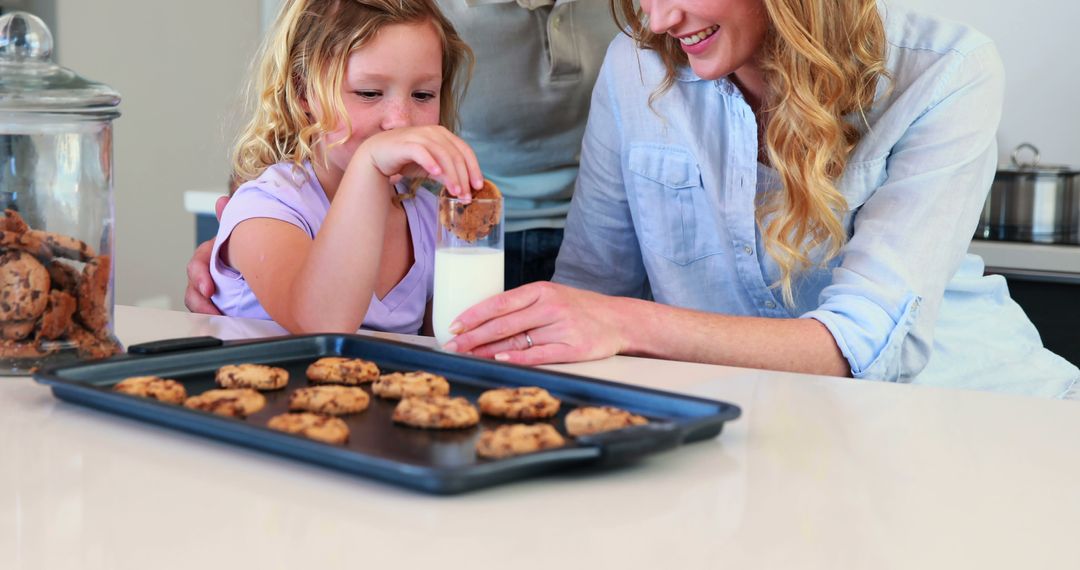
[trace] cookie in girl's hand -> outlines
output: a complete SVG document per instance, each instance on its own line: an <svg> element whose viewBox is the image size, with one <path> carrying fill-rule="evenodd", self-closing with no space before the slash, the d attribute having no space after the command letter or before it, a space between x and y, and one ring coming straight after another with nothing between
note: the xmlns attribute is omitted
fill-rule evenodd
<svg viewBox="0 0 1080 570"><path fill-rule="evenodd" d="M496 186L488 180L484 180L483 188L472 192L472 201L467 204L459 202L452 208L440 208L439 215L439 221L441 225L449 229L454 235L463 240L472 242L487 236L501 220L502 195ZM444 188L440 194L440 198L446 197L453 198Z"/></svg>

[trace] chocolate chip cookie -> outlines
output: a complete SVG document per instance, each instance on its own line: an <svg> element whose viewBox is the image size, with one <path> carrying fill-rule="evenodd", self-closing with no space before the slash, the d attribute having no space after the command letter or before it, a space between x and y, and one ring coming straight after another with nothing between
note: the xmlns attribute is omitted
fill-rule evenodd
<svg viewBox="0 0 1080 570"><path fill-rule="evenodd" d="M218 369L215 378L218 385L224 388L251 388L264 391L281 389L288 384L288 372L282 368L256 364L240 364L238 365L227 365Z"/></svg>
<svg viewBox="0 0 1080 570"><path fill-rule="evenodd" d="M179 404L183 403L187 396L184 385L172 379L166 379L155 376L141 376L127 378L119 382L113 387L114 391L135 396L154 399L168 403Z"/></svg>
<svg viewBox="0 0 1080 570"><path fill-rule="evenodd" d="M237 389L212 389L187 399L184 403L186 407L224 416L242 418L260 411L266 404L266 398L256 390L249 388L241 388Z"/></svg>
<svg viewBox="0 0 1080 570"><path fill-rule="evenodd" d="M84 266L81 278L76 288L76 294L78 301L77 318L96 336L101 336L107 329L109 318L107 300L107 293L111 269L111 258L107 255L91 258Z"/></svg>
<svg viewBox="0 0 1080 570"><path fill-rule="evenodd" d="M307 412L300 413L288 413L275 416L269 420L268 427L272 429L306 437L313 440L331 444L343 444L348 440L349 429L345 422L339 418Z"/></svg>
<svg viewBox="0 0 1080 570"><path fill-rule="evenodd" d="M20 250L9 250L0 254L0 322L33 320L38 318L44 311L47 305L50 282L48 271L33 255Z"/></svg>
<svg viewBox="0 0 1080 570"><path fill-rule="evenodd" d="M565 419L567 433L575 437L622 429L628 427L647 424L647 419L618 408L607 406L602 407L584 407L578 408L568 413Z"/></svg>
<svg viewBox="0 0 1080 570"><path fill-rule="evenodd" d="M49 302L45 311L40 318L40 325L37 336L39 339L54 340L68 334L73 324L72 317L77 307L76 298L64 291L55 289L49 292Z"/></svg>
<svg viewBox="0 0 1080 570"><path fill-rule="evenodd" d="M519 387L517 388L501 388L486 391L480 395L477 401L478 406L483 413L487 415L511 419L524 419L529 420L553 417L559 411L560 401L552 396L545 389L537 387Z"/></svg>
<svg viewBox="0 0 1080 570"><path fill-rule="evenodd" d="M407 397L401 400L394 410L392 417L393 421L414 427L432 429L457 429L475 426L479 421L479 411L463 397L450 398L445 396L426 396L424 397Z"/></svg>
<svg viewBox="0 0 1080 570"><path fill-rule="evenodd" d="M380 397L390 399L400 399L406 397L435 396L447 396L449 392L449 382L443 376L421 371L412 372L398 372L382 375L372 386L372 391Z"/></svg>
<svg viewBox="0 0 1080 570"><path fill-rule="evenodd" d="M37 321L30 319L31 320L18 321L0 322L0 339L11 341L20 341L27 338L34 331Z"/></svg>
<svg viewBox="0 0 1080 570"><path fill-rule="evenodd" d="M349 386L329 385L325 386L316 386L297 389L289 398L289 411L296 411L301 410L328 415L339 415L363 412L367 408L370 402L370 397L362 388Z"/></svg>
<svg viewBox="0 0 1080 570"><path fill-rule="evenodd" d="M483 432L476 444L477 453L480 457L496 459L531 453L564 446L565 440L554 427L548 424L514 424L500 426L494 430Z"/></svg>
<svg viewBox="0 0 1080 570"><path fill-rule="evenodd" d="M439 217L440 225L447 228L460 239L472 242L487 236L501 219L501 201L492 199L503 197L495 185L486 179L482 188L472 192L472 201L467 204L459 202L449 209L440 208ZM444 189L440 197L452 197Z"/></svg>
<svg viewBox="0 0 1080 570"><path fill-rule="evenodd" d="M311 364L306 371L307 378L313 383L322 383L356 385L377 380L381 372L374 362L361 359L354 359L339 357L324 357Z"/></svg>

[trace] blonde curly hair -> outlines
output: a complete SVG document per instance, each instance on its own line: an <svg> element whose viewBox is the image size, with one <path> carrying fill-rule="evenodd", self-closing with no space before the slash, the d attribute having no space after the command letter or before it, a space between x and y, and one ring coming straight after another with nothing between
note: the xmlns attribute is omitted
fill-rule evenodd
<svg viewBox="0 0 1080 570"><path fill-rule="evenodd" d="M440 93L440 124L452 131L457 127L457 101L463 96L473 62L472 52L432 0L288 0L283 6L259 51L247 91L252 110L250 119L235 142L232 164L234 182L256 179L268 166L289 160L298 166L314 157L314 150L321 134L335 130L344 122L347 133L351 128L340 93L349 55L372 40L378 31L387 25L431 22L439 35L442 45L442 83ZM317 121L305 110L303 100L310 100L320 108L333 110ZM329 146L346 141L325 141Z"/></svg>
<svg viewBox="0 0 1080 570"><path fill-rule="evenodd" d="M780 274L773 286L780 288L786 305L794 306L793 280L800 274L817 266L808 254L820 245L825 247L824 265L839 253L847 238L840 219L848 204L835 185L862 133L857 123L847 119L854 116L866 125L866 114L872 106L879 79L887 79L885 30L876 0L762 0L769 24L765 40L757 54L767 87L762 104L762 113L766 118L764 142L768 159L780 175L784 191L771 193L757 206L756 216L767 252L779 266ZM667 70L666 76L651 98L659 97L674 85L677 70L689 63L677 40L666 34L653 34L644 23L644 12L634 7L634 0L611 0L612 15L642 49L656 50Z"/></svg>

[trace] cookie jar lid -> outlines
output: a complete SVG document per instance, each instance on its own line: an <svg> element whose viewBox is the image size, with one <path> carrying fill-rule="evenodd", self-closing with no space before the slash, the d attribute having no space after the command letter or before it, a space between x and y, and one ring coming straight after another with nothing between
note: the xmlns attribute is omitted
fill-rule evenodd
<svg viewBox="0 0 1080 570"><path fill-rule="evenodd" d="M50 31L41 19L29 13L16 11L0 16L0 113L66 113L91 115L102 118L114 118L119 115L117 107L121 97L115 90L103 84L87 80L74 72L52 62L53 39Z"/></svg>

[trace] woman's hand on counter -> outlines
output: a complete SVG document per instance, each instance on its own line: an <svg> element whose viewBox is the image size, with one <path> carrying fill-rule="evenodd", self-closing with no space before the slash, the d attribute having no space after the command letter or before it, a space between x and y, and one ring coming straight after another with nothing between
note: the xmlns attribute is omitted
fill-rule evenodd
<svg viewBox="0 0 1080 570"><path fill-rule="evenodd" d="M593 360L615 355L628 348L621 323L625 315L616 306L624 300L549 282L531 283L487 299L462 313L451 327L451 331L458 334L443 347L451 351L525 365Z"/></svg>

